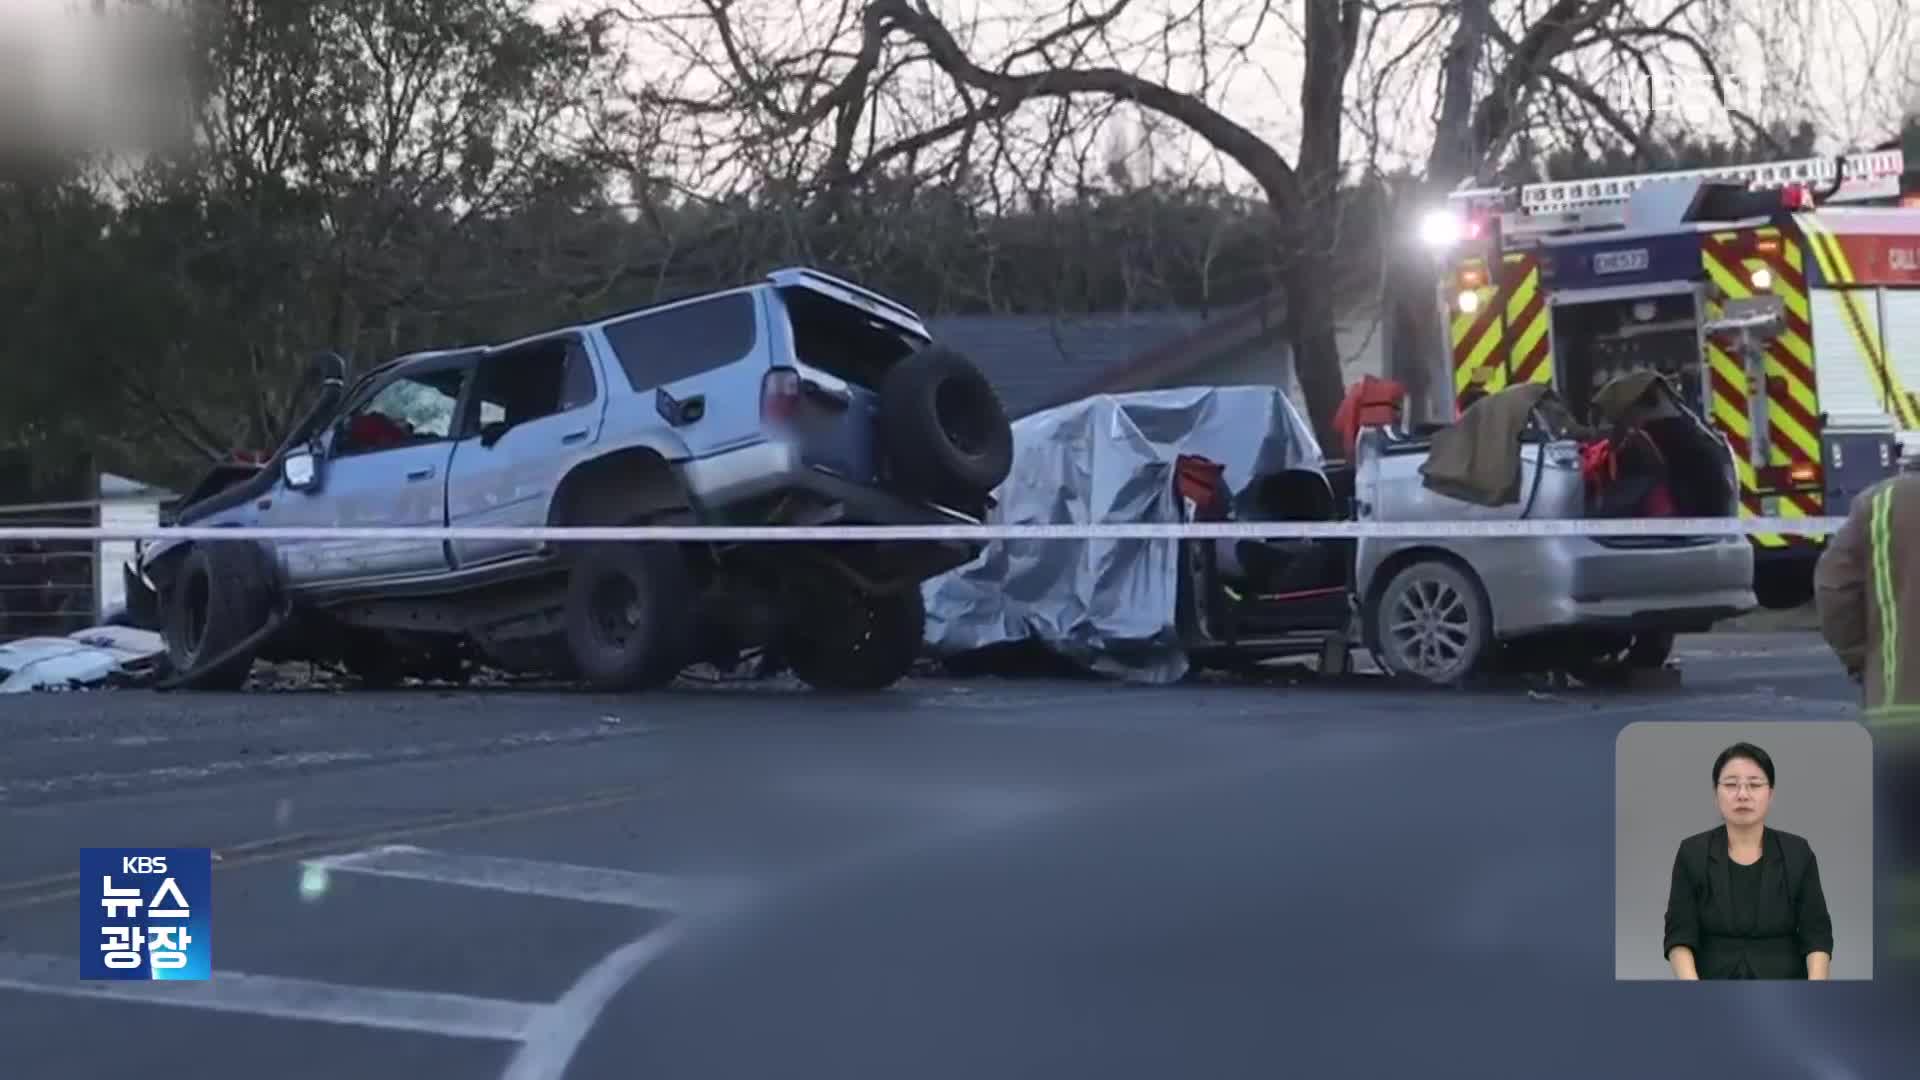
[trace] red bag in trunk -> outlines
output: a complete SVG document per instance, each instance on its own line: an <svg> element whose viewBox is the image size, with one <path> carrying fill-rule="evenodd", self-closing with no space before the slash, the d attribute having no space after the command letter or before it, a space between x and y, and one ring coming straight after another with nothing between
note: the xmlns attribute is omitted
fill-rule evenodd
<svg viewBox="0 0 1920 1080"><path fill-rule="evenodd" d="M1581 470L1583 479L1589 491L1603 490L1617 482L1619 473L1619 458L1614 440L1602 439L1585 444L1581 450ZM1668 483L1663 479L1654 485L1636 508L1638 517L1670 517L1679 515L1678 507ZM1637 438L1646 444L1656 458L1664 464L1664 458L1654 440L1644 432L1635 430L1626 434L1621 441Z"/></svg>

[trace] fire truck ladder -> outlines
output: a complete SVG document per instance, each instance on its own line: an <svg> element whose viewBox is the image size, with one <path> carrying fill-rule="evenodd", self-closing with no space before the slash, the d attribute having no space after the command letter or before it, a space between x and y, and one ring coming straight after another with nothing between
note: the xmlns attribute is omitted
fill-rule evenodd
<svg viewBox="0 0 1920 1080"><path fill-rule="evenodd" d="M1800 186L1820 191L1835 188L1821 200L1830 204L1869 202L1898 196L1904 167L1904 152L1896 149L1849 154L1839 158L1815 157L1754 164L1616 175L1592 179L1537 182L1515 188L1487 187L1456 190L1449 195L1449 205L1455 212L1468 215L1499 214L1504 239L1516 241L1547 234L1625 228L1629 205L1635 194L1653 185L1671 183L1736 183L1756 190Z"/></svg>

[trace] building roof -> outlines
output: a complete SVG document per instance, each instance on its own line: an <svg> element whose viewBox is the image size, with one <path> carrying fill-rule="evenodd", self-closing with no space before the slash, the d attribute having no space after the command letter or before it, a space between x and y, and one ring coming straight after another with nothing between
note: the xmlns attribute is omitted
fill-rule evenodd
<svg viewBox="0 0 1920 1080"><path fill-rule="evenodd" d="M930 318L925 322L937 339L967 355L991 380L1010 416L1017 418L1098 391L1083 389L1104 382L1110 374L1129 366L1138 356L1184 339L1224 313L1172 309L1142 312L1081 315L961 315Z"/></svg>
<svg viewBox="0 0 1920 1080"><path fill-rule="evenodd" d="M1186 333L1139 349L1123 363L1109 367L1073 389L1064 400L1071 400L1095 394L1179 385L1187 381L1191 375L1227 355L1239 354L1273 340L1284 328L1284 298L1271 296L1220 311L1190 327Z"/></svg>
<svg viewBox="0 0 1920 1080"><path fill-rule="evenodd" d="M178 498L178 493L165 488L109 472L102 472L99 478L101 499L151 499L163 501Z"/></svg>

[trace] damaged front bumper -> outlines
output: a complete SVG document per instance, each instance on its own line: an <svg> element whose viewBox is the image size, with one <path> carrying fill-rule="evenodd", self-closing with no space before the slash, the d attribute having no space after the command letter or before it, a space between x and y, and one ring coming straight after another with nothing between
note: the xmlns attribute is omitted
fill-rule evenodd
<svg viewBox="0 0 1920 1080"><path fill-rule="evenodd" d="M124 583L125 607L124 619L128 626L158 632L161 620L159 590L148 581L136 562L123 563L122 571Z"/></svg>

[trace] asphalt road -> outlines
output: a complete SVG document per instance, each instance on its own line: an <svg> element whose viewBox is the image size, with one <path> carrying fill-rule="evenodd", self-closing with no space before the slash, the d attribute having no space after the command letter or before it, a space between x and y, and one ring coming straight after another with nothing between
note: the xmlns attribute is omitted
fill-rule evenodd
<svg viewBox="0 0 1920 1080"><path fill-rule="evenodd" d="M1688 641L1682 688L1626 694L1389 691L1362 681L1332 687L1225 683L1149 689L1057 681L916 682L880 696L838 699L774 688L697 688L641 697L515 692L159 694L120 692L0 698L0 1073L28 1080L177 1074L222 1080L408 1076L492 1080L852 1078L1370 1076L1408 1068L1427 1078L1714 1074L1829 1079L1910 1075L1918 1038L1886 982L1813 985L1614 983L1612 742L1636 719L1850 721L1851 687L1808 637L1754 635ZM142 844L216 847L215 978L207 983L81 983L75 976L75 848Z"/></svg>

